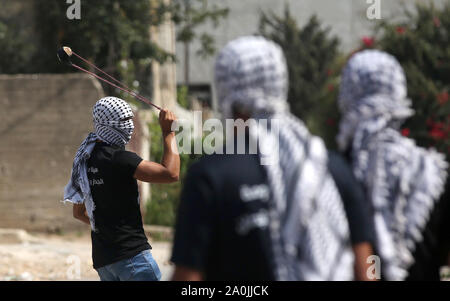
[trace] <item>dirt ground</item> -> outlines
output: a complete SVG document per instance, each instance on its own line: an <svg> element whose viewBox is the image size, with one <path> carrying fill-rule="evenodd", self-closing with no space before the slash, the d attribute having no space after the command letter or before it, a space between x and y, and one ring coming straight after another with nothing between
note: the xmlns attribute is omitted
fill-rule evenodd
<svg viewBox="0 0 450 301"><path fill-rule="evenodd" d="M96 272L92 267L91 250L91 243L89 233L84 234L78 233L60 235L38 234L29 235L28 233L26 238L15 241L10 241L0 240L0 280L44 280L54 280L58 281L79 280L98 281L99 278ZM162 280L170 279L173 269L168 260L170 256L171 248L171 243L167 242L150 241L153 249L152 253L160 268L162 273Z"/></svg>
<svg viewBox="0 0 450 301"><path fill-rule="evenodd" d="M38 234L29 234L22 230L8 230L4 230L0 229L0 281L94 281L98 281L99 278L96 272L92 267L91 250L90 232L82 233L70 233L62 235ZM160 241L154 241L150 240L152 247L152 253L160 268L163 281L169 280L173 272L173 266L169 261L172 246L170 242ZM450 281L450 267L446 267L444 273L442 280Z"/></svg>

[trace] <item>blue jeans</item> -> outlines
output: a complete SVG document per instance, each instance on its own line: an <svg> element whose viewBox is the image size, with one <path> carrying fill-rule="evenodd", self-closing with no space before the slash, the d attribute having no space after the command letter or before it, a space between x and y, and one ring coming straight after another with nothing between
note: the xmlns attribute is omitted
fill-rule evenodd
<svg viewBox="0 0 450 301"><path fill-rule="evenodd" d="M159 281L161 278L161 273L158 266L151 253L150 250L145 250L134 257L129 259L122 260L106 266L97 269L101 281Z"/></svg>

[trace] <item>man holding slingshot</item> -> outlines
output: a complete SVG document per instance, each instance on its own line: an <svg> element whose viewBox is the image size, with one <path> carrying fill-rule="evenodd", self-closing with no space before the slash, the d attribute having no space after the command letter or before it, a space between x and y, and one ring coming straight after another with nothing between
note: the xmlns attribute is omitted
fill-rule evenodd
<svg viewBox="0 0 450 301"><path fill-rule="evenodd" d="M170 129L175 118L173 113L164 109L160 110L159 121L163 135L164 152L161 164L144 160L134 153L125 150L125 146L130 140L134 128L132 109L124 100L114 97L106 97L99 100L93 107L94 132L90 133L81 145L76 154L73 165L71 178L64 191L64 200L73 203L73 213L74 217L91 226L93 264L102 281L125 281L129 280L146 281L158 281L162 277L159 268L150 251L151 247L148 242L144 232L140 210L137 180L156 183L168 183L177 181L179 176L180 162L175 140L175 133Z"/></svg>

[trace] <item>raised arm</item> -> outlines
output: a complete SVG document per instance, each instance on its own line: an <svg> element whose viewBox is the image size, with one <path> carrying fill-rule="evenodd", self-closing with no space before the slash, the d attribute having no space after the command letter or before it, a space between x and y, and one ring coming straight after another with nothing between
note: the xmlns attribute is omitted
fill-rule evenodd
<svg viewBox="0 0 450 301"><path fill-rule="evenodd" d="M164 152L161 164L144 160L139 164L135 172L134 177L139 180L146 182L159 183L170 183L178 181L180 168L180 161L175 138L175 134L171 129L172 124L176 119L175 115L171 112L165 109L160 111L159 120L163 136L163 142Z"/></svg>

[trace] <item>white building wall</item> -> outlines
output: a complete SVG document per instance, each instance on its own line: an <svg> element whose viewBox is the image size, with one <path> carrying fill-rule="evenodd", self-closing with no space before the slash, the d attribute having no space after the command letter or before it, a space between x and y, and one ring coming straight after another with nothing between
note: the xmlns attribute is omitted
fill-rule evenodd
<svg viewBox="0 0 450 301"><path fill-rule="evenodd" d="M362 36L371 35L374 21L367 18L366 11L374 0L208 0L212 4L216 4L222 7L228 7L230 11L228 17L222 20L218 28L214 29L211 23L198 28L197 33L208 32L215 36L217 50L222 47L229 41L239 36L257 33L261 11L267 12L272 11L279 15L283 14L286 2L289 6L291 13L295 18L299 26L303 26L312 14L316 14L325 26L330 26L332 34L340 37L342 50L347 52L358 46ZM213 77L212 71L214 56L204 59L195 55L200 43L195 43L191 46L190 55L190 84L210 84ZM411 8L416 1L423 2L434 2L439 6L448 0L379 0L381 4L381 18L386 19L391 19L401 14L403 4ZM176 48L177 60L177 83L184 83L184 57L183 44L177 43Z"/></svg>

